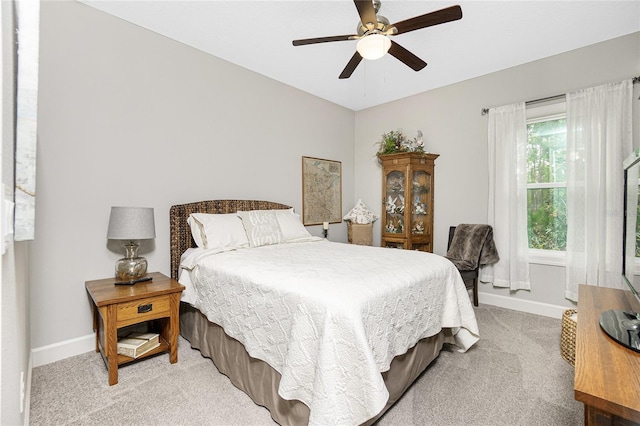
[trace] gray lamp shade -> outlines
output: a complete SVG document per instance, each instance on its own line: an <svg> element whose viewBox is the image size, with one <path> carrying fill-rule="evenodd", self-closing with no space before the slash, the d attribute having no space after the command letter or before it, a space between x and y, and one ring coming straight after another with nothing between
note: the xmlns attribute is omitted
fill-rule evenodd
<svg viewBox="0 0 640 426"><path fill-rule="evenodd" d="M154 212L153 208L135 207L112 207L108 227L107 239L122 240L133 240L152 239L156 237L155 230Z"/></svg>

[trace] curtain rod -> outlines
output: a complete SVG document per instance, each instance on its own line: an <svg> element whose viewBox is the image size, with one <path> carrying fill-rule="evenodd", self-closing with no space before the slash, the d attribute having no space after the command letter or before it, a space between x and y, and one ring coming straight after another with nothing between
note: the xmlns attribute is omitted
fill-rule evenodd
<svg viewBox="0 0 640 426"><path fill-rule="evenodd" d="M538 99L527 101L526 100L525 105L533 104L563 98L567 95L565 94L559 94L561 95L556 95ZM632 78L632 84L640 83L640 76L637 76ZM487 115L489 112L489 108L485 108L481 109L481 115Z"/></svg>

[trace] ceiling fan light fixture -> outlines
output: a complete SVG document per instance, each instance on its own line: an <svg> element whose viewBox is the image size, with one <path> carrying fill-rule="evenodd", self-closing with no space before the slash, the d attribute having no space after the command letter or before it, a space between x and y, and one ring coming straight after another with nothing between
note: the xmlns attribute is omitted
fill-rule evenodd
<svg viewBox="0 0 640 426"><path fill-rule="evenodd" d="M356 49L363 58L370 60L375 60L384 56L388 51L391 45L391 40L386 36L378 33L365 36L360 39L357 44Z"/></svg>

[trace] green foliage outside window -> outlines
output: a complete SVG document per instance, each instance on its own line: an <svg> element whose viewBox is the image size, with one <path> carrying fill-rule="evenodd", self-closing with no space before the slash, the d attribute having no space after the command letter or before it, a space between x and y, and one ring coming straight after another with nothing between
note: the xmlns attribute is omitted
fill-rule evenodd
<svg viewBox="0 0 640 426"><path fill-rule="evenodd" d="M566 220L566 188L554 188L552 189L532 189L528 190L528 229L529 247L537 249L565 251L566 247L567 221Z"/></svg>
<svg viewBox="0 0 640 426"><path fill-rule="evenodd" d="M566 247L567 221L566 186L566 118L561 118L527 124L528 139L527 152L527 174L529 187L527 192L528 214L528 230L529 248L564 251Z"/></svg>

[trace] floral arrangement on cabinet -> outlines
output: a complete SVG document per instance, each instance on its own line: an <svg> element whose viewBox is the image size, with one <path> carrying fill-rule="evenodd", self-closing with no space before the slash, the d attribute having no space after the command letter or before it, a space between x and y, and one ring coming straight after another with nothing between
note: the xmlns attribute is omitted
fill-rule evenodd
<svg viewBox="0 0 640 426"><path fill-rule="evenodd" d="M408 140L400 129L398 130L393 130L383 134L381 139L378 143L377 141L378 147L377 155L411 152L424 152L424 144L422 132L419 129L415 138Z"/></svg>

